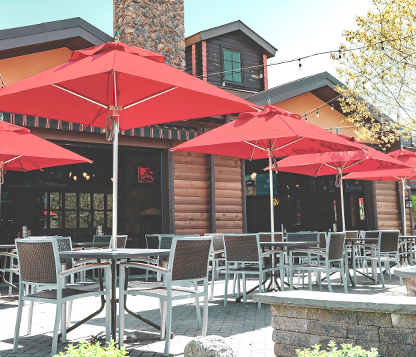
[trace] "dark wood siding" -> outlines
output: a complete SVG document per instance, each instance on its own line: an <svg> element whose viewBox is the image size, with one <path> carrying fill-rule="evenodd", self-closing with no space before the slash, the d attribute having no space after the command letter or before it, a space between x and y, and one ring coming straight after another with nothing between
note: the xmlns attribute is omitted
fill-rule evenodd
<svg viewBox="0 0 416 357"><path fill-rule="evenodd" d="M212 73L223 72L222 59L222 48L238 51L242 53L242 66L247 67L259 65L263 64L263 56L262 49L251 39L239 31L235 31L230 33L207 40L207 62L208 82L221 87L223 78L222 74L214 75L209 75ZM227 87L231 87L254 91L262 91L264 88L264 83L262 78L257 78L262 70L261 68L254 68L252 69L243 70L243 82L240 84L234 84L230 82L225 83Z"/></svg>

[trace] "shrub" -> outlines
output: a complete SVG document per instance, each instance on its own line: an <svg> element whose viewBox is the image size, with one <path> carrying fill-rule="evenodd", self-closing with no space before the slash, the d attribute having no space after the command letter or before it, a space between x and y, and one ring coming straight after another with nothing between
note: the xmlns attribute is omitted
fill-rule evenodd
<svg viewBox="0 0 416 357"><path fill-rule="evenodd" d="M61 352L54 357L122 357L128 355L124 348L119 349L115 347L115 343L112 339L108 347L103 347L98 343L94 344L86 343L85 340L81 340L81 342L76 346L70 345L66 348L66 352Z"/></svg>
<svg viewBox="0 0 416 357"><path fill-rule="evenodd" d="M337 349L335 341L331 341L328 345L329 346L328 350L320 350L320 345L315 345L313 350L309 349L303 350L296 350L298 356L303 357L318 357L316 356L323 357L377 357L378 355L377 349L373 348L371 351L367 351L358 346L353 347L351 344L342 344L341 349Z"/></svg>

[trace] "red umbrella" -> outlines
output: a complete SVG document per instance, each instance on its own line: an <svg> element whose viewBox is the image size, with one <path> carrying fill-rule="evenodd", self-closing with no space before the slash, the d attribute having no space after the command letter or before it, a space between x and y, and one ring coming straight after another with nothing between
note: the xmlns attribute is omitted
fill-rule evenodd
<svg viewBox="0 0 416 357"><path fill-rule="evenodd" d="M294 155L332 151L351 150L359 150L363 148L353 142L348 141L312 124L300 120L300 116L268 104L263 112L255 112L241 113L235 121L226 124L180 145L176 146L171 150L191 151L203 153L231 156L249 160L256 159L269 158L269 166L271 166L273 158ZM274 233L273 190L272 171L269 169L270 193L271 231Z"/></svg>
<svg viewBox="0 0 416 357"><path fill-rule="evenodd" d="M374 171L360 172L356 172L346 175L343 179L355 179L377 181L400 181L401 183L402 202L403 222L403 234L406 235L406 225L405 202L405 180L412 179L416 179L416 168L410 168L398 169L394 169ZM411 166L416 167L416 153L404 149L400 149L392 152L388 154L390 156L399 160L407 165Z"/></svg>
<svg viewBox="0 0 416 357"><path fill-rule="evenodd" d="M29 129L10 124L2 120L2 115L0 115L0 198L1 196L1 186L4 181L4 172L8 170L17 171L27 171L62 165L91 162L92 161L68 150L41 138L31 134Z"/></svg>
<svg viewBox="0 0 416 357"><path fill-rule="evenodd" d="M356 144L360 147L367 150L335 152L329 152L317 154L311 154L289 157L278 162L276 170L281 171L313 176L337 175L336 185L340 187L343 230L345 231L344 203L342 181L342 174L347 173L374 170L399 169L409 167L402 162L383 153L369 147L351 137L338 134L339 137L345 138Z"/></svg>
<svg viewBox="0 0 416 357"><path fill-rule="evenodd" d="M68 62L6 87L0 90L0 110L25 114L41 116L104 128L108 135L113 134L113 223L112 232L114 238L117 234L118 136L119 131L154 124L217 115L236 113L259 107L208 83L163 63L164 59L161 55L135 47L116 42L112 42L99 46L73 52ZM112 239L115 251L116 239Z"/></svg>

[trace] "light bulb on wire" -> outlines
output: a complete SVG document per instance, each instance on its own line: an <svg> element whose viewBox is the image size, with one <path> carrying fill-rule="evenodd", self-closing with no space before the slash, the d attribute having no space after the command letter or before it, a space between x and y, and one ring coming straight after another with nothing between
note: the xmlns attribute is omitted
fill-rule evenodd
<svg viewBox="0 0 416 357"><path fill-rule="evenodd" d="M299 70L302 70L302 67L301 60L299 57Z"/></svg>
<svg viewBox="0 0 416 357"><path fill-rule="evenodd" d="M334 105L332 103L331 108L331 110L334 110Z"/></svg>
<svg viewBox="0 0 416 357"><path fill-rule="evenodd" d="M319 117L319 111L317 109L316 116Z"/></svg>

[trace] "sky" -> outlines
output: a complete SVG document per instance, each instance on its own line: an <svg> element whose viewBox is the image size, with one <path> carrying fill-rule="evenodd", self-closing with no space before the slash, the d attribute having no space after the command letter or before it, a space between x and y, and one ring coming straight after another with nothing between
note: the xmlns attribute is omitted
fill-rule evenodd
<svg viewBox="0 0 416 357"><path fill-rule="evenodd" d="M371 7L371 0L313 0L185 0L185 35L189 36L200 31L238 20L243 22L278 50L275 57L268 59L270 63L301 57L319 52L336 50L343 41L342 31L355 29L355 15L364 15ZM112 36L112 0L74 0L68 1L46 0L0 0L0 29L11 28L76 17L80 17ZM269 88L318 73L326 71L337 77L336 68L337 62L330 59L328 55L322 55L302 61L302 71L297 62L269 67Z"/></svg>

